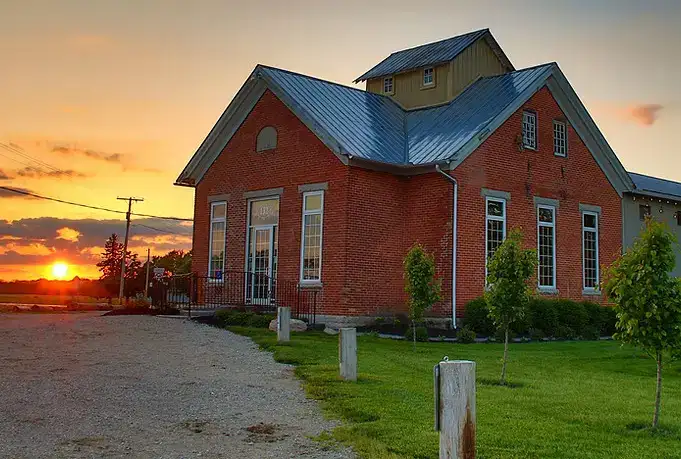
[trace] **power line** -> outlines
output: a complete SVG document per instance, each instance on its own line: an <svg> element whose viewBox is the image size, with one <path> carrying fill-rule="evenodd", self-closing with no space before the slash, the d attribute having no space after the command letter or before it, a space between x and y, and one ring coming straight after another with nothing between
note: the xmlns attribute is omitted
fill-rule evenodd
<svg viewBox="0 0 681 459"><path fill-rule="evenodd" d="M60 172L71 176L71 172L64 171L44 161L34 158L18 148L11 145L0 143L0 147L23 158L33 162L38 165L38 168L43 167L47 168L55 172ZM27 166L30 167L36 167L34 166Z"/></svg>
<svg viewBox="0 0 681 459"><path fill-rule="evenodd" d="M132 226L141 227L142 227L153 230L158 232L163 233L171 234L181 236L189 236L186 234L184 234L172 231L157 228L139 223L132 223Z"/></svg>
<svg viewBox="0 0 681 459"><path fill-rule="evenodd" d="M41 195L31 192L15 189L10 187L0 186L0 189L15 193L32 197L61 203L86 208L121 214L126 214L126 212L124 211L95 206L73 202L51 197ZM131 213L131 215L165 220L184 221L193 221L193 219L189 219L169 216L157 216L142 214Z"/></svg>

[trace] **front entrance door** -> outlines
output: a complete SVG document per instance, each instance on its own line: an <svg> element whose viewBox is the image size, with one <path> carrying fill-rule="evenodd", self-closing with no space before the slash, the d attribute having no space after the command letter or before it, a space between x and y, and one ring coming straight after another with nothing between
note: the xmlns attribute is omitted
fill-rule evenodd
<svg viewBox="0 0 681 459"><path fill-rule="evenodd" d="M272 282L274 245L274 229L271 225L267 227L257 227L253 229L253 237L251 242L252 246L251 250L253 255L251 259L252 266L248 267L252 277L251 282L251 297L254 304L264 304L268 303L271 297L272 287Z"/></svg>

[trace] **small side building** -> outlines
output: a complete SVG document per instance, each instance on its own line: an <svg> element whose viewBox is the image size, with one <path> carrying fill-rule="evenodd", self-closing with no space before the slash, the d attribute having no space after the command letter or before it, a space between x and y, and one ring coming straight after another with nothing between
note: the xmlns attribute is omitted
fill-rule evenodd
<svg viewBox="0 0 681 459"><path fill-rule="evenodd" d="M647 215L658 221L665 222L681 242L681 183L636 173L629 173L635 185L635 190L624 194L622 206L623 212L623 240L625 248L632 245L642 229ZM677 244L675 248L677 263L672 274L677 277L681 276L681 244Z"/></svg>

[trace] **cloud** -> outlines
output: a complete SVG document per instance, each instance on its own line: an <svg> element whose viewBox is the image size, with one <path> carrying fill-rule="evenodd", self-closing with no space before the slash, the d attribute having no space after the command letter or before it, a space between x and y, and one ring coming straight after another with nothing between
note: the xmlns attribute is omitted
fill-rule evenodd
<svg viewBox="0 0 681 459"><path fill-rule="evenodd" d="M662 111L667 108L665 105L654 103L642 103L620 104L608 102L597 102L595 105L595 110L600 111L624 121L637 124L641 126L647 127L651 126L657 122Z"/></svg>
<svg viewBox="0 0 681 459"><path fill-rule="evenodd" d="M125 230L125 220L68 219L48 217L22 219L13 221L0 220L0 267L27 265L43 266L50 264L59 259L73 265L92 267L98 262L105 242L112 233L117 233L122 241ZM130 232L130 249L142 258L146 256L146 248L150 247L153 255L163 254L171 250L189 250L191 246L192 226L186 222L164 221L156 219L141 218L134 220ZM160 233L152 228L174 233ZM35 278L41 274L36 272Z"/></svg>
<svg viewBox="0 0 681 459"><path fill-rule="evenodd" d="M627 113L632 121L645 126L651 126L657 121L660 111L664 108L663 105L657 104L642 104L640 105L635 105L628 107L625 113Z"/></svg>
<svg viewBox="0 0 681 459"><path fill-rule="evenodd" d="M5 198L14 198L33 199L37 199L33 197L25 195L26 194L17 193L1 188L0 189L0 199ZM25 188L15 187L10 187L13 189L23 193L34 193L33 191Z"/></svg>
<svg viewBox="0 0 681 459"><path fill-rule="evenodd" d="M61 239L72 242L77 242L82 234L79 231L66 227L57 230L57 235L58 233L57 239Z"/></svg>
<svg viewBox="0 0 681 459"><path fill-rule="evenodd" d="M81 155L93 159L113 163L122 163L124 155L117 153L107 153L89 149L84 149L62 145L54 145L51 152L57 152L66 155Z"/></svg>
<svg viewBox="0 0 681 459"><path fill-rule="evenodd" d="M11 177L1 169L0 170L0 180L9 180L13 177Z"/></svg>
<svg viewBox="0 0 681 459"><path fill-rule="evenodd" d="M44 171L44 170L29 166L22 169L17 170L16 173L17 176L28 178L84 178L89 176L86 174L69 169L67 170L56 170Z"/></svg>

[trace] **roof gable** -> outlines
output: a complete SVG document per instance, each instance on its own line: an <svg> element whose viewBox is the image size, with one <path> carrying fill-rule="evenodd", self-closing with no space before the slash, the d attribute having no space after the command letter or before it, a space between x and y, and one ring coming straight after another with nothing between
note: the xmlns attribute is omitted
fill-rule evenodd
<svg viewBox="0 0 681 459"><path fill-rule="evenodd" d="M440 64L451 61L467 48L481 38L485 38L499 58L510 70L514 70L513 66L488 29L482 29L473 32L404 50L394 52L378 64L356 79L355 83L383 76L396 74L410 70Z"/></svg>
<svg viewBox="0 0 681 459"><path fill-rule="evenodd" d="M178 178L176 184L191 186L198 183L266 90L270 90L345 164L355 164L365 167L391 168L392 172L414 174L416 166L425 169L435 164L446 164L453 170L539 89L546 85L570 122L620 195L633 188L633 183L600 131L556 64L552 63L501 75L479 79L450 103L426 109L405 111L389 97L279 69L258 65L227 108Z"/></svg>

